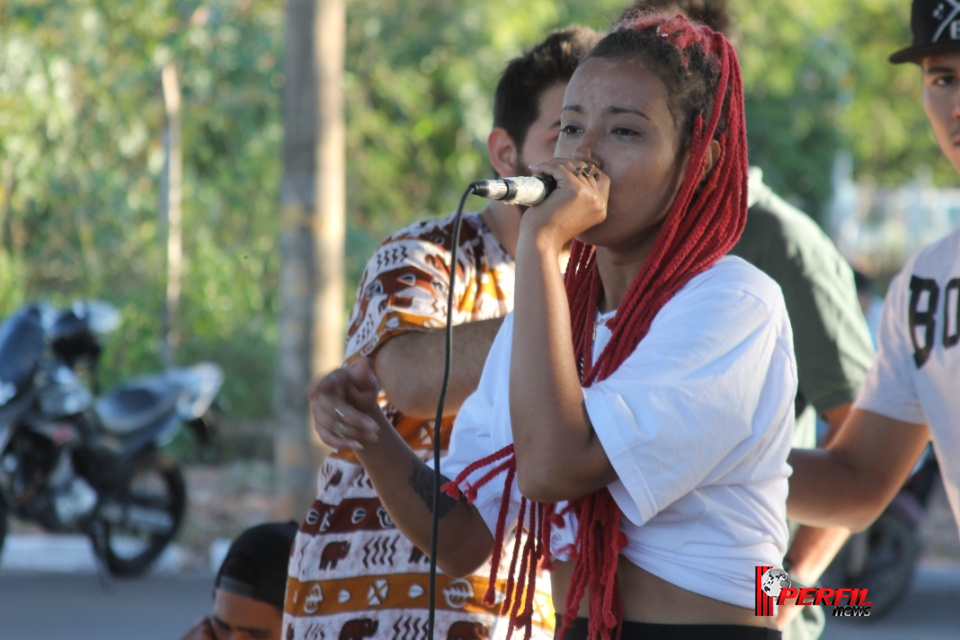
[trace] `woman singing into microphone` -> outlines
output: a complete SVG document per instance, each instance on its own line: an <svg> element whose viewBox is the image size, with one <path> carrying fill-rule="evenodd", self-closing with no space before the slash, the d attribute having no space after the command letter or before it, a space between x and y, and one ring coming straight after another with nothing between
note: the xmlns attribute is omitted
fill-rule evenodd
<svg viewBox="0 0 960 640"><path fill-rule="evenodd" d="M461 409L441 472L450 482L439 508L438 566L448 574L465 575L518 539L504 607L516 627L528 624L536 605L529 597L537 563L551 568L554 601L564 614L556 636L565 640L584 638L780 638L771 616L755 616L755 568L779 564L786 547L785 503L796 378L791 332L779 287L757 269L727 253L741 234L746 214L747 157L739 67L733 49L721 35L673 13L636 13L619 23L582 62L566 90L555 159L532 169L557 181L555 190L523 215L517 251L516 304L493 345L479 387ZM315 382L311 404L317 433L329 446L355 450L399 529L424 551L431 548L433 474L390 429L376 403L377 383L368 362L358 361ZM558 254L574 240L565 276L556 271Z"/></svg>

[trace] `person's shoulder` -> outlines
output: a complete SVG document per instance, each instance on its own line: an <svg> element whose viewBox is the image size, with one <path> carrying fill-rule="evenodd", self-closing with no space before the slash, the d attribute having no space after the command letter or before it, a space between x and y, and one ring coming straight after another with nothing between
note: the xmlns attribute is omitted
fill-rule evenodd
<svg viewBox="0 0 960 640"><path fill-rule="evenodd" d="M777 194L763 182L759 174L751 173L751 178L749 183L750 199L743 241L761 242L767 247L773 242L778 242L797 252L822 251L837 252L834 244L816 221L809 215Z"/></svg>
<svg viewBox="0 0 960 640"><path fill-rule="evenodd" d="M699 296L715 296L719 299L735 299L752 298L773 312L780 313L786 308L781 288L777 282L764 272L749 262L737 256L725 255L709 268L693 278L684 288L689 294Z"/></svg>
<svg viewBox="0 0 960 640"><path fill-rule="evenodd" d="M729 337L748 334L760 326L778 327L777 334L783 333L788 324L785 302L779 285L765 273L739 257L727 255L721 258L710 267L689 280L663 308L663 315L659 319L660 328L667 328L671 331L705 334L718 332L719 340L725 340Z"/></svg>
<svg viewBox="0 0 960 640"><path fill-rule="evenodd" d="M949 234L919 250L907 262L903 271L917 267L926 268L948 266L960 260L960 227Z"/></svg>
<svg viewBox="0 0 960 640"><path fill-rule="evenodd" d="M450 247L456 223L456 214L452 213L445 216L418 220L394 232L384 239L380 246L385 246L401 242L424 242L444 247ZM461 237L465 230L476 230L482 227L482 219L479 212L471 212L463 215L461 225Z"/></svg>
<svg viewBox="0 0 960 640"><path fill-rule="evenodd" d="M722 257L709 268L693 278L691 283L700 286L720 288L727 288L731 287L762 291L769 290L779 290L779 285L767 274L746 260L736 255L728 255Z"/></svg>
<svg viewBox="0 0 960 640"><path fill-rule="evenodd" d="M780 236L788 238L794 237L807 238L811 241L818 241L828 238L815 220L803 211L771 192L769 197L756 203L748 209L747 226L760 228L768 233L774 232Z"/></svg>
<svg viewBox="0 0 960 640"><path fill-rule="evenodd" d="M960 227L949 234L913 253L906 261L891 281L887 293L887 299L897 299L910 289L912 277L935 277L945 275L952 276L960 262Z"/></svg>
<svg viewBox="0 0 960 640"><path fill-rule="evenodd" d="M425 265L433 268L449 260L455 228L456 218L455 213L435 219L425 219L414 222L392 233L380 242L369 257L365 267L365 274L380 273L400 267L421 267ZM479 212L463 214L459 238L461 246L465 244L469 246L477 237L482 235L483 222Z"/></svg>

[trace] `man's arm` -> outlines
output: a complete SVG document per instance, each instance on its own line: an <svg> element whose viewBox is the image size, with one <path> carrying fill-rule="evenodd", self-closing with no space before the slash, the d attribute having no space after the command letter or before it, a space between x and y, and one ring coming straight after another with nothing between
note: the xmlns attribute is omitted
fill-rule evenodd
<svg viewBox="0 0 960 640"><path fill-rule="evenodd" d="M822 418L827 424L827 431L823 438L817 446L824 447L828 447L838 435L845 421L848 417L852 408L852 403L847 403L824 412Z"/></svg>
<svg viewBox="0 0 960 640"><path fill-rule="evenodd" d="M393 405L407 416L424 419L435 418L442 380L445 358L445 328L426 331L409 331L389 339L372 354L374 369L382 388ZM455 415L465 400L477 387L488 352L503 321L503 317L458 325L453 328L451 368L444 403L444 416Z"/></svg>
<svg viewBox="0 0 960 640"><path fill-rule="evenodd" d="M434 512L438 521L437 565L448 575L463 576L475 571L491 556L494 539L477 509L463 500L440 494L438 510L434 511L433 496L436 483L434 473L407 444L386 418L376 402L379 386L368 359L360 358L345 367L335 370L314 383L309 394L314 427L321 440L333 449L352 450L367 472L381 501L399 530L424 553L430 553ZM447 480L441 477L441 486Z"/></svg>
<svg viewBox="0 0 960 640"><path fill-rule="evenodd" d="M858 516L856 508L862 507L859 518L850 521L849 526L864 528L876 519L902 485L915 463L908 461L918 439L924 440L913 460L924 450L928 437L925 427L899 422L878 414L858 409L851 414L851 404L836 408L825 415L829 428L825 443L829 450L794 450L789 460L795 469L790 481L789 516L802 521L793 510L805 500L816 499L815 508L819 508L829 498L832 504L838 491L843 494L841 501L855 501L850 508L830 508L842 517ZM813 586L850 536L850 529L836 526L824 528L804 525L799 528L785 557L784 564L789 566L790 578L805 586ZM794 605L785 605L778 608L777 623L780 628L785 628L803 607ZM866 452L876 446L891 453L900 450L894 439L906 446L899 457L891 455L887 460L871 462ZM819 497L803 490L811 487L809 474L814 465L822 466L816 473L826 473ZM904 475L899 483L894 484L892 494L887 484L879 485L870 480L871 474L879 474L886 477ZM822 460L807 460L806 453L825 453ZM843 423L852 414L857 425ZM851 449L858 453L850 461L847 457ZM895 430L889 436L883 430ZM902 470L903 463L907 465L905 475ZM836 440L835 452L830 444ZM850 472L857 474L851 479Z"/></svg>
<svg viewBox="0 0 960 640"><path fill-rule="evenodd" d="M930 439L927 425L904 422L860 408L854 408L833 443L826 449L805 450L793 449L788 462L793 466L788 503L788 517L801 523L824 527L846 527L859 532L876 520L904 483Z"/></svg>
<svg viewBox="0 0 960 640"><path fill-rule="evenodd" d="M809 586L815 584L845 543L850 534L849 529L841 527L820 528L803 525L797 531L785 556L784 565L788 565L791 578L801 584ZM835 437L851 410L851 402L832 409L824 414L824 418L830 427L825 441L826 445ZM777 617L778 626L783 629L801 610L803 606L791 605L783 605L778 608Z"/></svg>

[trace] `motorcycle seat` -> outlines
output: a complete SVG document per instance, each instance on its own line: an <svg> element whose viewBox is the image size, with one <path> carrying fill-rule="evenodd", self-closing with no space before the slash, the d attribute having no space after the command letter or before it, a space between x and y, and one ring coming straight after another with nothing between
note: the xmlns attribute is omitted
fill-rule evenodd
<svg viewBox="0 0 960 640"><path fill-rule="evenodd" d="M126 435L157 421L166 415L173 413L182 392L179 388L160 379L151 380L144 379L134 384L121 387L98 399L95 403L95 409L104 427L107 431L116 435Z"/></svg>

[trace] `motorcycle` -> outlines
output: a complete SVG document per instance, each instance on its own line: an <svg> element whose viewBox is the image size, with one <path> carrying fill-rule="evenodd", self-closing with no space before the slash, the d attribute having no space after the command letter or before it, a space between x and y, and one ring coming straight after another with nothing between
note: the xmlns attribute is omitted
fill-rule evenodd
<svg viewBox="0 0 960 640"><path fill-rule="evenodd" d="M904 597L912 585L916 565L922 550L920 528L930 497L939 477L939 466L932 448L928 447L908 480L877 520L863 531L853 534L821 577L821 584L846 588L867 588L871 602L871 619L883 616L895 607Z"/></svg>
<svg viewBox="0 0 960 640"><path fill-rule="evenodd" d="M0 551L7 531L7 514L36 523L49 532L81 533L89 537L103 585L109 584L109 577L134 577L146 572L177 534L185 514L187 498L183 474L175 462L161 451L187 425L201 446L209 444L216 429L217 396L224 378L219 366L206 362L138 377L99 396L98 368L102 337L119 327L119 312L103 301L78 301L63 309L43 303L26 304L0 325Z"/></svg>

